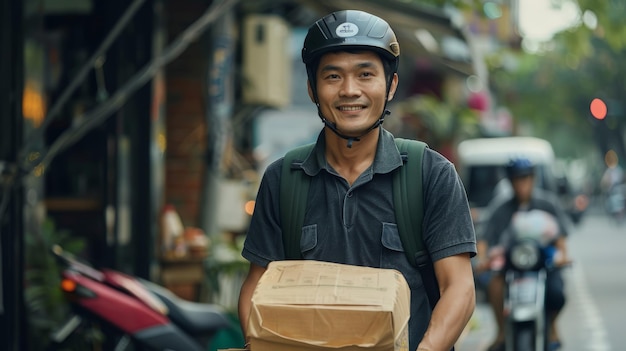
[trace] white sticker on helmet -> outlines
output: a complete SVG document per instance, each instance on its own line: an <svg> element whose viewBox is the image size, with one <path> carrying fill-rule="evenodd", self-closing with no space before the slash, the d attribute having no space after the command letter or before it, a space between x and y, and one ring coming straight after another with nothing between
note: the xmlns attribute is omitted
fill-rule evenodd
<svg viewBox="0 0 626 351"><path fill-rule="evenodd" d="M359 31L359 27L353 23L347 22L346 22L337 26L336 31L336 35L339 37L351 37L357 35L358 31Z"/></svg>

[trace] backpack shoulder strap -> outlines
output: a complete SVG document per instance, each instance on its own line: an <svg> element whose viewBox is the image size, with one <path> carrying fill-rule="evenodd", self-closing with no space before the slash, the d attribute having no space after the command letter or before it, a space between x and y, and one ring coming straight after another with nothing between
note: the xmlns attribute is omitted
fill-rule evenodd
<svg viewBox="0 0 626 351"><path fill-rule="evenodd" d="M422 142L408 139L396 138L396 144L403 158L404 164L393 176L393 199L399 233L408 261L417 268L421 275L431 308L434 308L439 299L439 288L430 256L424 244L422 234L422 223L424 214L422 176L422 162L424 151L428 146Z"/></svg>
<svg viewBox="0 0 626 351"><path fill-rule="evenodd" d="M280 203L281 225L282 235L286 258L289 259L301 259L300 243L302 223L303 225L310 181L310 177L304 173L300 166L313 149L314 144L308 144L291 150L285 155L282 166L280 184Z"/></svg>
<svg viewBox="0 0 626 351"><path fill-rule="evenodd" d="M397 223L399 232L407 258L413 265L418 266L425 264L424 258L428 259L422 240L422 227L423 213L422 170L422 158L426 144L422 142L408 139L396 138L396 144L403 158L404 164L393 176L393 197Z"/></svg>

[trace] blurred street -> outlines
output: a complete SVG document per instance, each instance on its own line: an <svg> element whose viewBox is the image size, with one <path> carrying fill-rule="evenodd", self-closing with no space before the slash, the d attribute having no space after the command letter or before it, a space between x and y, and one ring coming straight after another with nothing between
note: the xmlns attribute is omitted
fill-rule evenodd
<svg viewBox="0 0 626 351"><path fill-rule="evenodd" d="M626 257L623 252L626 245L626 226L618 226L607 217L600 208L596 207L586 214L581 224L572 231L569 242L569 248L575 265L565 271L567 294L567 302L559 322L563 345L562 351L620 351L626 343L626 335L623 331L624 314L626 310L626 301L623 297L626 290L626 276L623 271L626 266ZM471 330L464 335L456 351L481 351L486 349L492 341L495 331L490 309L486 304L481 302L477 306L471 325Z"/></svg>

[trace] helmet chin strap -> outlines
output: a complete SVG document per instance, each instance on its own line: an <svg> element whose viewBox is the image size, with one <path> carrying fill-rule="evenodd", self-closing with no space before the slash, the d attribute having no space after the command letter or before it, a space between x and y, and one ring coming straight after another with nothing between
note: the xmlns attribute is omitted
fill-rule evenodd
<svg viewBox="0 0 626 351"><path fill-rule="evenodd" d="M335 124L328 121L322 114L318 104L317 103L319 117L320 117L325 125L338 136L342 138L347 140L347 147L351 149L353 142L362 140L360 138L366 135L379 126L383 124L385 117L390 114L389 110L385 109L379 119L362 134L356 137L343 134L337 129Z"/></svg>

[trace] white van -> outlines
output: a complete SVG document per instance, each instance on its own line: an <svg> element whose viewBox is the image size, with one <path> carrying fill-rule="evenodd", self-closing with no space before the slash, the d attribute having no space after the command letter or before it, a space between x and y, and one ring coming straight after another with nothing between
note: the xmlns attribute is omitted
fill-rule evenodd
<svg viewBox="0 0 626 351"><path fill-rule="evenodd" d="M486 218L485 209L494 196L500 196L510 190L510 183L506 180L505 167L512 158L521 157L526 157L536 166L535 179L535 186L557 194L557 183L553 171L553 166L555 162L555 155L551 144L546 140L534 137L499 137L495 138L487 138L469 139L461 142L458 146L458 157L457 168L465 186L477 234L481 235L482 224Z"/></svg>

